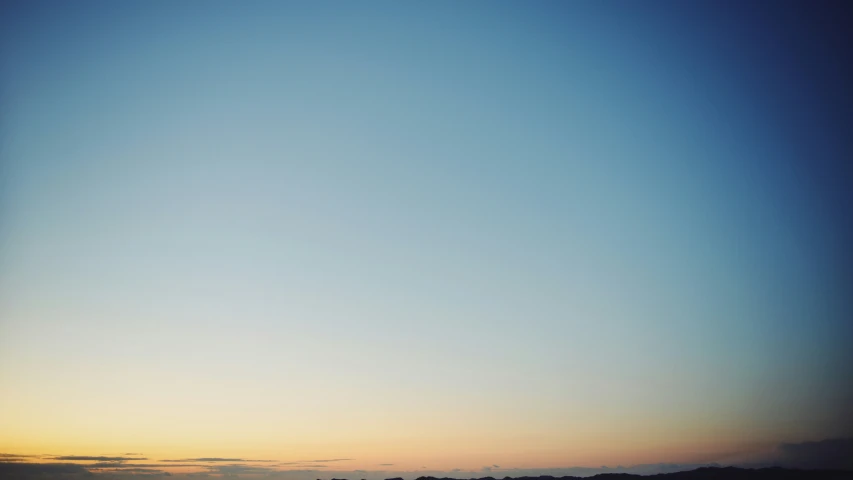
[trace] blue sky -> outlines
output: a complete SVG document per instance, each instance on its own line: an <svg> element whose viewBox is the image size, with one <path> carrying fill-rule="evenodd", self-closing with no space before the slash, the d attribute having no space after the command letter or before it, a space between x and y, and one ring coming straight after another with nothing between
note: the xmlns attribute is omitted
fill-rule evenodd
<svg viewBox="0 0 853 480"><path fill-rule="evenodd" d="M27 451L49 447L84 453L150 447L177 457L241 447L245 455L284 451L314 456L398 457L403 467L476 468L507 458L518 468L694 460L762 445L849 435L842 405L850 403L850 256L849 142L850 98L831 35L815 35L816 20L748 6L725 13L710 3L484 3L86 2L76 5L30 2L7 6L2 25L2 184L0 236L0 446Z"/></svg>

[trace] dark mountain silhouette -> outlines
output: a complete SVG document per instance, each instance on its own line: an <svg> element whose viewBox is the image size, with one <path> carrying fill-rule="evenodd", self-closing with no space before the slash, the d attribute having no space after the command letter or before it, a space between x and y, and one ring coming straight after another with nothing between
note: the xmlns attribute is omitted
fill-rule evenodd
<svg viewBox="0 0 853 480"><path fill-rule="evenodd" d="M853 480L853 471L831 470L806 470L790 469L778 467L755 469L732 467L704 467L695 470L651 475L641 475L622 473L607 473L586 477L565 476L561 477L544 476L536 477L504 477L503 480L619 480L642 479L667 480ZM420 477L415 480L458 480L449 478ZM485 477L471 480L497 480L493 477Z"/></svg>
<svg viewBox="0 0 853 480"><path fill-rule="evenodd" d="M51 463L24 463L18 462L12 463L0 462L0 479L24 479L37 478L42 479L75 478L89 478L95 475L80 465L73 464Z"/></svg>

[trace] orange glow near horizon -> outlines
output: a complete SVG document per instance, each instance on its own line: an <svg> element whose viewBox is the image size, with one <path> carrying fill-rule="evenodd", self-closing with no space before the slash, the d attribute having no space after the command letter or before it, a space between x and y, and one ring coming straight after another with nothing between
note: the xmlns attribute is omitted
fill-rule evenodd
<svg viewBox="0 0 853 480"><path fill-rule="evenodd" d="M485 465L499 464L504 469L590 467L657 463L663 458L672 463L705 463L731 454L732 448L723 442L701 442L687 443L675 448L643 442L602 438L606 446L579 441L561 448L548 448L531 438L510 442L489 442L482 439L428 441L415 439L387 444L342 444L335 449L287 446L278 449L267 446L252 448L166 448L152 445L120 448L115 445L92 445L87 447L52 444L24 446L0 443L0 452L35 456L24 460L30 462L67 462L90 466L98 460L72 460L51 458L62 456L121 457L137 457L124 460L129 465L138 464L153 465L176 474L205 470L200 467L176 467L165 460L184 460L188 463L206 465L224 465L236 463L266 467L273 467L277 470L302 470L310 463L321 477L322 472L363 470L370 471L417 471L421 470L448 471L455 469L477 472ZM771 447L770 443L748 445L738 445L737 451L759 453ZM202 462L195 459L210 457L236 459L228 462ZM325 468L317 469L315 460L342 459L339 461L324 463ZM129 456L128 452L137 452L141 456Z"/></svg>

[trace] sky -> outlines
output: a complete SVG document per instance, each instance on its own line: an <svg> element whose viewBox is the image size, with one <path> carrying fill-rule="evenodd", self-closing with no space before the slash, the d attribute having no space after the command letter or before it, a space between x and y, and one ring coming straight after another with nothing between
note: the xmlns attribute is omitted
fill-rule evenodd
<svg viewBox="0 0 853 480"><path fill-rule="evenodd" d="M0 14L0 450L10 455L119 456L139 451L152 461L207 458L267 459L304 468L315 460L346 459L346 470L437 471L585 466L746 461L784 444L853 436L853 299L853 92L853 55L848 46L853 16L843 2L475 2L187 2L3 2Z"/></svg>

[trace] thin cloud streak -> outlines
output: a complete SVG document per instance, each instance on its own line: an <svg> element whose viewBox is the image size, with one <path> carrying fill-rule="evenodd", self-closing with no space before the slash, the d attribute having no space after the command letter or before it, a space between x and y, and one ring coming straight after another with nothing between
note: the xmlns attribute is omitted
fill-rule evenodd
<svg viewBox="0 0 853 480"><path fill-rule="evenodd" d="M121 463L99 462L92 464L83 464L87 468L123 468L146 467L150 467L161 468L166 467L170 468L189 467L205 468L210 466L209 465L197 464L175 464L171 463L167 464L147 463Z"/></svg>
<svg viewBox="0 0 853 480"><path fill-rule="evenodd" d="M78 461L117 461L140 460L148 460L148 458L132 457L127 457L119 456L115 457L105 456L84 456L72 455L70 456L56 456L51 458L55 460ZM47 458L46 456L41 458Z"/></svg>
<svg viewBox="0 0 853 480"><path fill-rule="evenodd" d="M208 457L207 457L203 457L199 458L177 459L164 459L158 461L165 462L275 462L278 460L257 460L237 458Z"/></svg>
<svg viewBox="0 0 853 480"><path fill-rule="evenodd" d="M265 467L242 465L216 465L205 467L210 469L213 472L226 475L253 474L263 474L276 472L277 471L269 467Z"/></svg>

